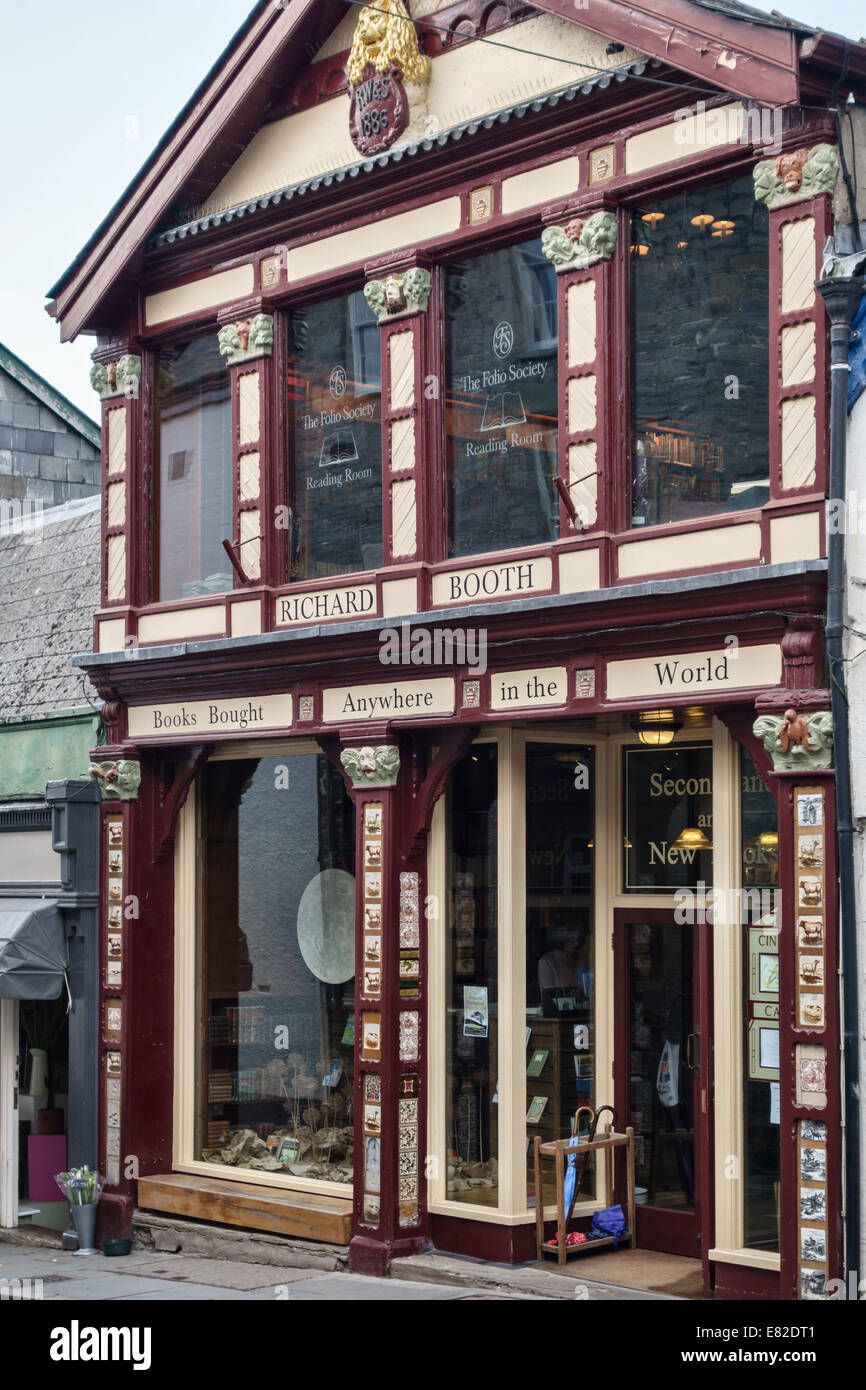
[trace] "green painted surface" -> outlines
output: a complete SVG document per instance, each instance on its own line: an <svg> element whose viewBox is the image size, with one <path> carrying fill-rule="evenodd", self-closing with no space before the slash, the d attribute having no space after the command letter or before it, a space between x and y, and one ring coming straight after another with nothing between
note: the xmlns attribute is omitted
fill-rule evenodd
<svg viewBox="0 0 866 1390"><path fill-rule="evenodd" d="M44 719L0 725L0 802L25 798L44 797L46 781L87 777L90 764L89 750L101 740L101 721L89 710L57 714Z"/></svg>

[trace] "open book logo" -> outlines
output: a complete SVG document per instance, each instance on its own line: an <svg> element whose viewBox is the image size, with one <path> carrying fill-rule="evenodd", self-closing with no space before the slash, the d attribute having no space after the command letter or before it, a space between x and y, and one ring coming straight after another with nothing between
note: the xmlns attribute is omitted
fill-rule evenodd
<svg viewBox="0 0 866 1390"><path fill-rule="evenodd" d="M496 430L525 423L527 419L521 394L515 391L487 395L481 428L481 432Z"/></svg>

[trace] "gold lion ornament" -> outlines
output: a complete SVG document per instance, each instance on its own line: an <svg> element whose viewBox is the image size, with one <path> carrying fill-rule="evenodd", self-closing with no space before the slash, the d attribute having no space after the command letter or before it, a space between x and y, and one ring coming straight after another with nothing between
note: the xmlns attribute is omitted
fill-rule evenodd
<svg viewBox="0 0 866 1390"><path fill-rule="evenodd" d="M388 72L392 64L401 69L404 82L423 82L429 77L430 66L429 59L421 53L415 28L402 0L380 0L376 6L365 6L360 12L348 63L348 76L351 84L356 87L362 82L367 64L372 64L380 75Z"/></svg>

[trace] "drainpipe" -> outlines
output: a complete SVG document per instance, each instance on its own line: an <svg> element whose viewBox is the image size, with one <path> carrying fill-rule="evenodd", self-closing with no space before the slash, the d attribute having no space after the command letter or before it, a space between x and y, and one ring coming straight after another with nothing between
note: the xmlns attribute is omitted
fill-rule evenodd
<svg viewBox="0 0 866 1390"><path fill-rule="evenodd" d="M845 527L828 532L828 590L826 636L835 749L843 1007L843 1024L845 1159L845 1264L848 1275L860 1269L860 1116L859 1087L858 964L849 733L849 715L844 658L845 580ZM862 277L823 278L816 286L824 300L831 326L830 499L846 500L846 470L848 354L852 320L864 289Z"/></svg>

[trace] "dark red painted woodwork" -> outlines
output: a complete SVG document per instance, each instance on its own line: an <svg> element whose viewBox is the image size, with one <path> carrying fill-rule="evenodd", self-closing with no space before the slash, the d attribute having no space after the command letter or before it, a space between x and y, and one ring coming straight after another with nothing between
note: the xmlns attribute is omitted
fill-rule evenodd
<svg viewBox="0 0 866 1390"><path fill-rule="evenodd" d="M782 1291L779 1273L749 1267L719 1262L715 1264L714 1298L719 1301L743 1300L766 1301L778 1301L789 1297Z"/></svg>
<svg viewBox="0 0 866 1390"><path fill-rule="evenodd" d="M436 1250L504 1264L517 1264L536 1259L536 1230L534 1220L519 1225L507 1226L436 1214L430 1216L430 1237Z"/></svg>

